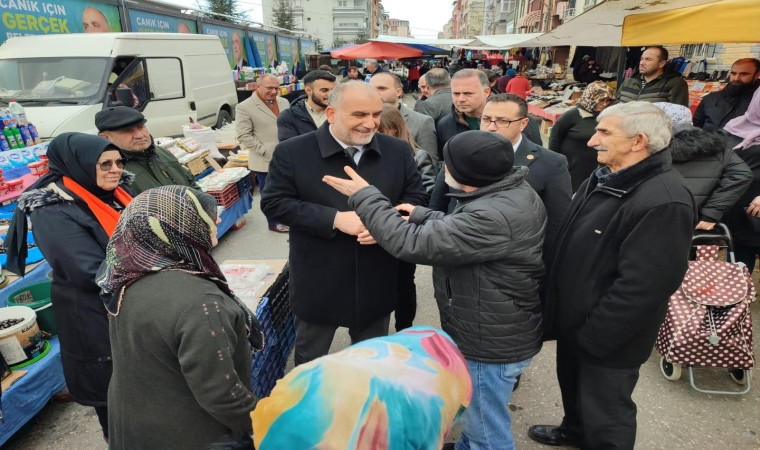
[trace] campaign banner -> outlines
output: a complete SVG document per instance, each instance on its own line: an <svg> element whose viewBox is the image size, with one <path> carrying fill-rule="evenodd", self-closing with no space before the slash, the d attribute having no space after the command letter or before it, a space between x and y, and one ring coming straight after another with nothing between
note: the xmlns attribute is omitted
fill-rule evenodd
<svg viewBox="0 0 760 450"><path fill-rule="evenodd" d="M301 60L304 61L306 60L306 55L310 54L317 53L316 49L316 45L314 41L306 39L300 39L300 50Z"/></svg>
<svg viewBox="0 0 760 450"><path fill-rule="evenodd" d="M202 27L203 34L218 36L227 55L231 68L233 69L249 65L244 49L243 42L244 31L239 29L204 23L203 22Z"/></svg>
<svg viewBox="0 0 760 450"><path fill-rule="evenodd" d="M191 20L181 19L176 17L139 10L128 9L130 25L130 31L135 32L154 32L177 33L197 33L197 25L195 21Z"/></svg>
<svg viewBox="0 0 760 450"><path fill-rule="evenodd" d="M277 35L277 47L280 61L285 61L287 64L289 69L292 69L295 62L300 60L298 45L298 40L290 38L284 37Z"/></svg>
<svg viewBox="0 0 760 450"><path fill-rule="evenodd" d="M48 1L26 0L0 0L0 43L11 37L31 35L104 32L118 32L122 31L119 15L119 9L115 6L92 2L73 0L54 0Z"/></svg>
<svg viewBox="0 0 760 450"><path fill-rule="evenodd" d="M278 59L276 51L275 40L275 36L267 33L249 32L249 35L255 44L261 58L262 62L267 68L273 66Z"/></svg>

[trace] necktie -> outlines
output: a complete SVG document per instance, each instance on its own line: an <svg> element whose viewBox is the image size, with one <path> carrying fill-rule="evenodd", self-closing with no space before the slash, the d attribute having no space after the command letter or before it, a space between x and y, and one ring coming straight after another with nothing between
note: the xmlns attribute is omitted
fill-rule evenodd
<svg viewBox="0 0 760 450"><path fill-rule="evenodd" d="M346 156L353 160L355 155L358 151L358 149L354 147L347 147L344 150L344 154L345 152Z"/></svg>

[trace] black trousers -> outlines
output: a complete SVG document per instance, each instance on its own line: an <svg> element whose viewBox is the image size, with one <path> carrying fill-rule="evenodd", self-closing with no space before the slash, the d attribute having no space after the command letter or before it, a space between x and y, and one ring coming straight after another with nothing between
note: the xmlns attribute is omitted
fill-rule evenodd
<svg viewBox="0 0 760 450"><path fill-rule="evenodd" d="M104 437L107 441L109 435L108 432L108 411L106 406L102 406L98 407L94 407L94 408L103 432Z"/></svg>
<svg viewBox="0 0 760 450"><path fill-rule="evenodd" d="M335 332L339 326L333 325L318 324L304 321L296 317L295 320L296 338L294 354L294 364L297 366L328 354ZM386 315L365 327L361 329L349 328L349 333L352 344L375 337L387 336L390 316Z"/></svg>
<svg viewBox="0 0 760 450"><path fill-rule="evenodd" d="M398 288L399 292L398 301L394 314L395 320L395 328L397 332L412 326L416 315L417 303L415 277L416 265L399 261L399 269Z"/></svg>
<svg viewBox="0 0 760 450"><path fill-rule="evenodd" d="M583 442L582 449L634 449L637 424L636 420L637 408L631 397L639 377L639 367L627 368L612 368L591 364L579 358L561 338L557 342L557 374L562 395L565 416L561 425L568 433L577 437Z"/></svg>

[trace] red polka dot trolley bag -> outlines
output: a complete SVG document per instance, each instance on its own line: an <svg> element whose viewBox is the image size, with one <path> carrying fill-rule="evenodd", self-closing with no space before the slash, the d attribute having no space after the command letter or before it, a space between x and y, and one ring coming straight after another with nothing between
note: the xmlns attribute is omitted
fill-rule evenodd
<svg viewBox="0 0 760 450"><path fill-rule="evenodd" d="M675 381L680 378L682 366L688 368L690 386L700 392L714 394L743 394L749 392L751 385L751 369L755 364L752 345L752 327L750 305L755 299L755 289L746 265L734 261L733 244L728 229L719 223L722 234L697 235L694 239L696 258L689 262L689 268L680 287L670 298L665 319L659 331L655 346L661 355L660 368L667 380ZM693 368L720 368L726 370L728 375L739 387L724 390L710 389L697 386ZM726 260L720 259L721 249L725 249ZM697 245L700 241L718 245Z"/></svg>

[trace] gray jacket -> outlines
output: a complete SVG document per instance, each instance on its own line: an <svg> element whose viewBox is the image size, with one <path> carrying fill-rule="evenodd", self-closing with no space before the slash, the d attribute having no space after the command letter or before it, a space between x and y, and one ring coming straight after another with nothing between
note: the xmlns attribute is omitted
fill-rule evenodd
<svg viewBox="0 0 760 450"><path fill-rule="evenodd" d="M452 215L447 215L422 207L416 207L407 222L399 215L388 200L374 187L363 188L348 199L350 204L380 246L394 256L411 263L433 265L434 289L443 328L453 339L466 358L487 363L515 363L534 356L541 349L542 325L539 285L544 272L542 248L547 216L540 198L524 179L527 168L519 167L503 180L469 193L454 194L459 201Z"/></svg>
<svg viewBox="0 0 760 450"><path fill-rule="evenodd" d="M451 89L449 88L441 88L432 95L419 104L419 105L416 109L417 112L433 117L436 126L439 120L451 112L451 108L453 103Z"/></svg>
<svg viewBox="0 0 760 450"><path fill-rule="evenodd" d="M431 117L414 111L402 104L400 106L400 112L404 119L410 134L413 138L419 147L429 153L433 159L434 163L437 163L438 157L438 144L435 123Z"/></svg>

